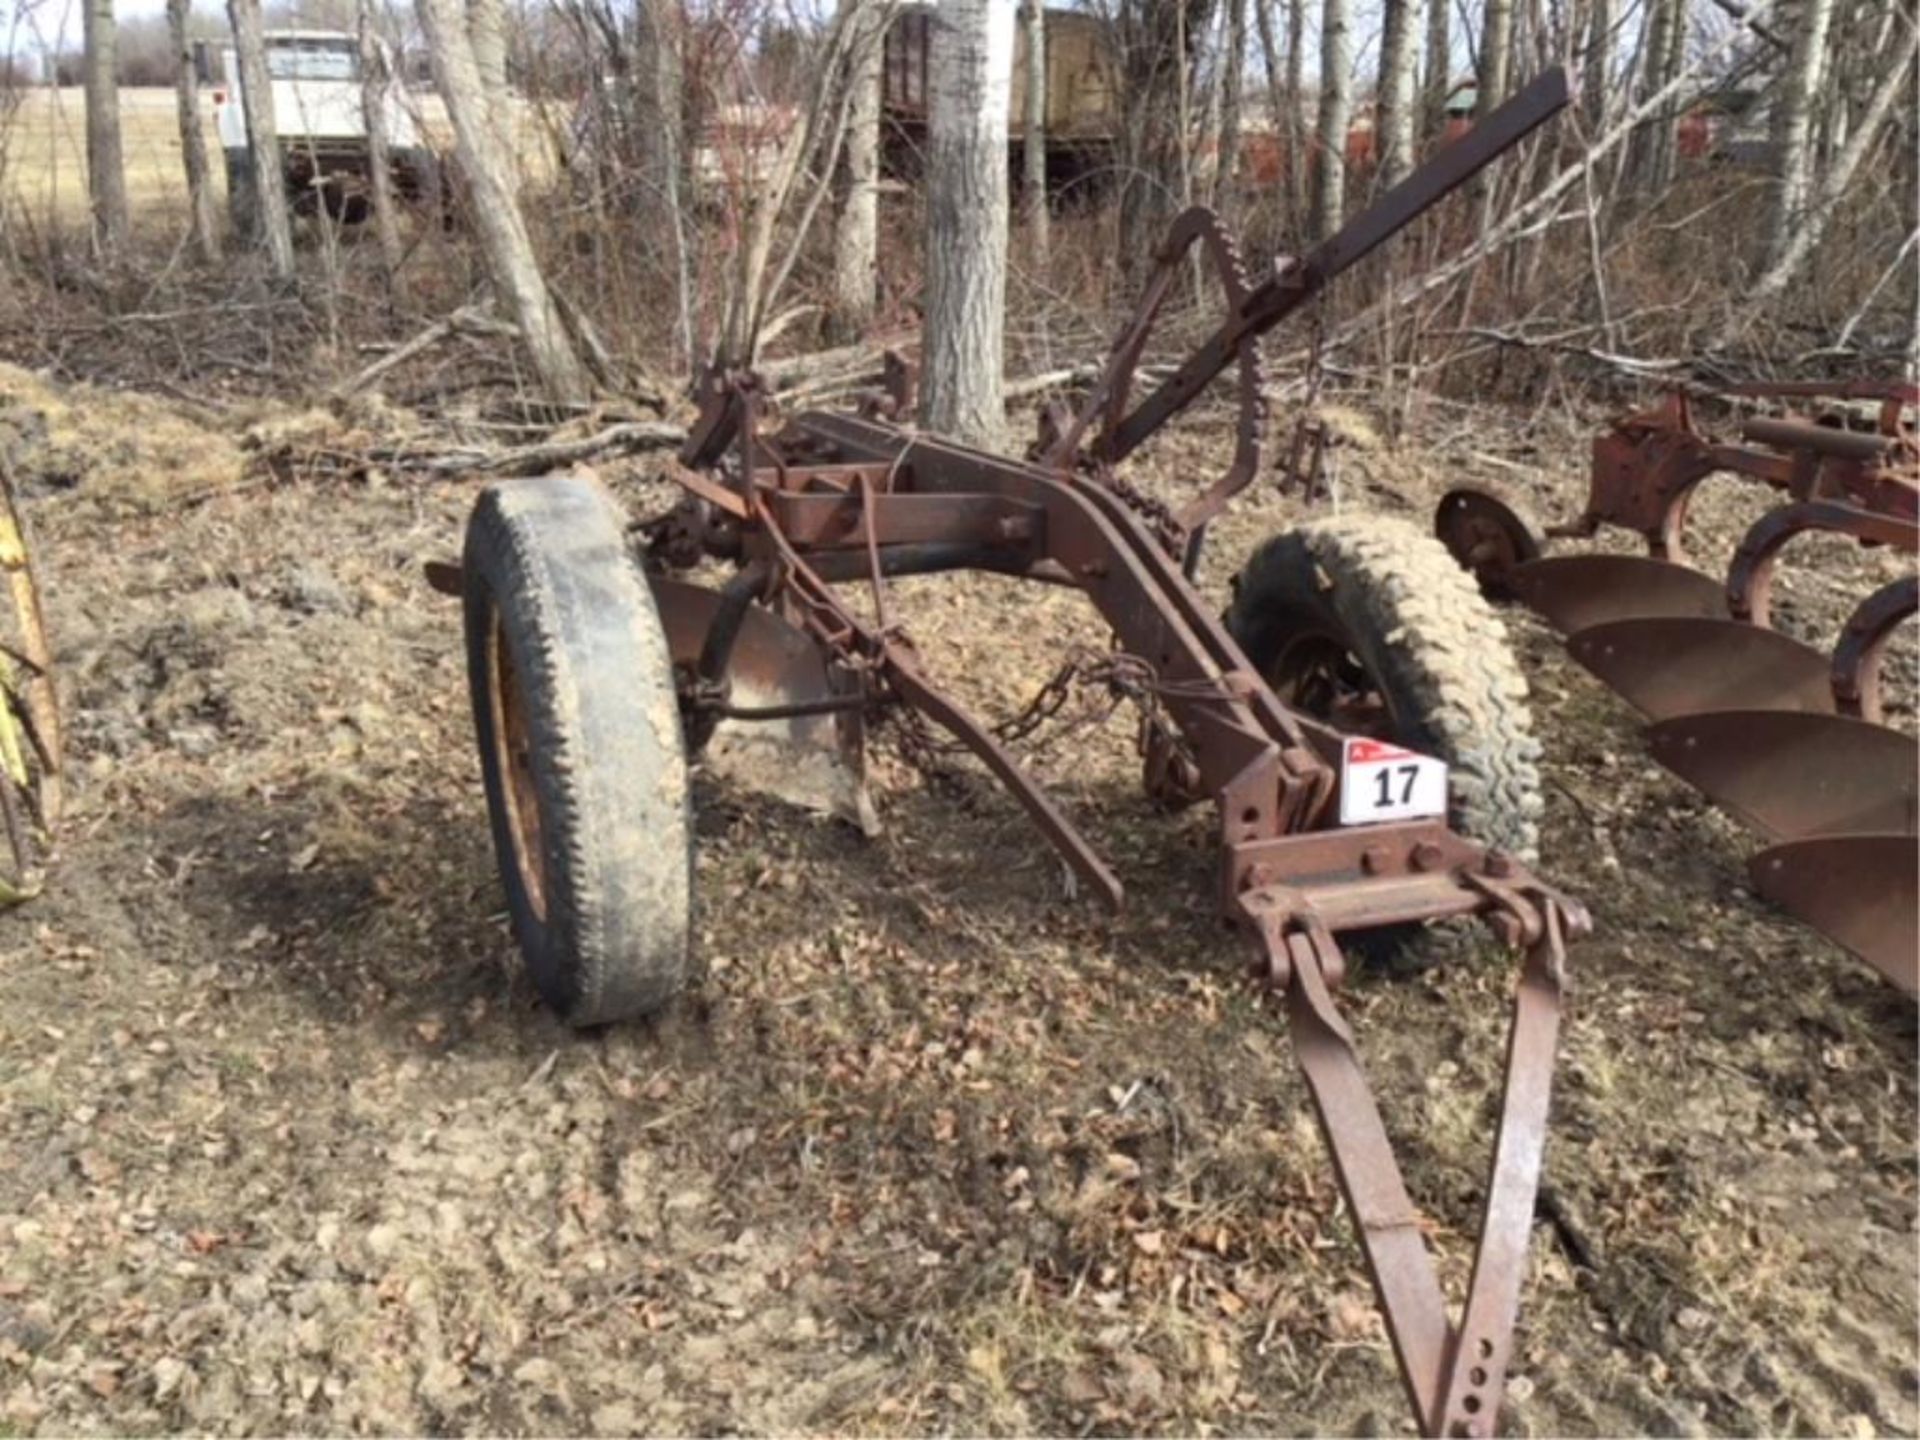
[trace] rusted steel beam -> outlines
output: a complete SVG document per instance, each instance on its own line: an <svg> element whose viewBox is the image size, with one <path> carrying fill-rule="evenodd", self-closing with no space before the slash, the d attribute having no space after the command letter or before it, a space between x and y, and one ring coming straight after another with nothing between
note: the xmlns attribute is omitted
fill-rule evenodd
<svg viewBox="0 0 1920 1440"><path fill-rule="evenodd" d="M1277 326L1328 284L1560 112L1571 100L1566 71L1557 67L1541 75L1407 177L1374 204L1332 236L1250 292L1237 311L1166 380L1123 419L1109 425L1095 442L1094 455L1105 463L1118 463L1202 392L1236 358L1241 347Z"/></svg>

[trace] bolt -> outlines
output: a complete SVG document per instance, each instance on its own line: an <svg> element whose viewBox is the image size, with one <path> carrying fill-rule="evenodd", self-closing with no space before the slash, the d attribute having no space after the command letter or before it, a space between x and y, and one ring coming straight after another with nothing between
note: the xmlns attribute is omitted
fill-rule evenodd
<svg viewBox="0 0 1920 1440"><path fill-rule="evenodd" d="M1412 869L1418 872L1427 872L1438 868L1443 860L1443 853L1438 845L1430 841L1423 841L1416 845L1411 852L1410 861Z"/></svg>
<svg viewBox="0 0 1920 1440"><path fill-rule="evenodd" d="M1505 879L1511 877L1514 872L1514 862L1508 854L1499 850L1490 850L1485 859L1485 872L1490 878Z"/></svg>
<svg viewBox="0 0 1920 1440"><path fill-rule="evenodd" d="M1030 530L1025 516L1009 515L1000 518L997 522L995 528L999 538L1010 541L1025 538Z"/></svg>
<svg viewBox="0 0 1920 1440"><path fill-rule="evenodd" d="M1373 875L1384 873L1390 860L1390 853L1384 845L1369 845L1363 849L1360 859L1363 873Z"/></svg>

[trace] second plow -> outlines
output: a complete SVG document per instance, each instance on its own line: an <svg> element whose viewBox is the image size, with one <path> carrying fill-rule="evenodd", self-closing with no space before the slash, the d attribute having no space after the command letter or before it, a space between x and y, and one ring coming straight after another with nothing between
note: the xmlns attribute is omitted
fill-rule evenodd
<svg viewBox="0 0 1920 1440"><path fill-rule="evenodd" d="M1652 756L1753 829L1766 842L1748 864L1757 892L1855 953L1908 994L1920 989L1920 923L1916 919L1916 781L1920 749L1911 735L1887 724L1880 672L1891 638L1917 610L1913 568L1861 598L1826 653L1773 627L1772 585L1784 549L1801 536L1824 533L1913 555L1920 535L1920 445L1914 422L1920 386L1867 383L1751 385L1727 391L1728 399L1765 402L1781 413L1749 415L1735 444L1714 439L1698 427L1688 395L1674 393L1657 409L1622 417L1594 441L1587 504L1577 520L1538 533L1505 499L1484 489L1459 487L1443 497L1435 522L1438 535L1492 596L1521 600L1563 634L1572 657L1644 714ZM1719 473L1771 487L1783 496L1740 539L1724 581L1689 564L1683 536L1690 501L1701 482ZM1550 541L1592 537L1606 524L1638 532L1649 553L1543 553Z"/></svg>

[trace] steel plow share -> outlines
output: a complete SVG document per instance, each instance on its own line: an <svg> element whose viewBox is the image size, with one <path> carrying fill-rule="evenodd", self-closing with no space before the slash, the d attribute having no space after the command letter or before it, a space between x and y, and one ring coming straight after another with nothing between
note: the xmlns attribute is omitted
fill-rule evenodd
<svg viewBox="0 0 1920 1440"><path fill-rule="evenodd" d="M1623 417L1595 441L1587 505L1575 522L1547 529L1546 540L1588 537L1607 524L1639 532L1649 554L1549 553L1519 511L1491 492L1467 488L1448 494L1435 517L1436 533L1490 595L1517 598L1565 634L1569 655L1647 717L1653 757L1774 843L1751 861L1757 891L1840 943L1910 994L1920 979L1915 915L1920 861L1915 792L1920 750L1908 734L1882 725L1881 664L1893 633L1916 613L1916 578L1908 573L1880 587L1856 605L1828 654L1771 627L1773 578L1785 548L1803 534L1824 533L1912 555L1920 548L1920 447L1911 419L1920 391L1908 384L1742 386L1734 394L1776 400L1877 401L1871 429L1849 428L1845 410L1828 410L1817 424L1801 416L1751 416L1742 423L1739 444L1715 442L1696 426L1690 397L1677 393L1655 410ZM1684 563L1684 518L1696 487L1719 472L1786 493L1786 500L1760 517L1741 538L1723 582Z"/></svg>

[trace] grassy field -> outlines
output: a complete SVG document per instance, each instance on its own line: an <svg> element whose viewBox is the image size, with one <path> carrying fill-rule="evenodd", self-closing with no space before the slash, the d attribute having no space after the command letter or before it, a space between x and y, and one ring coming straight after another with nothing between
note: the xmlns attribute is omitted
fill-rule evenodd
<svg viewBox="0 0 1920 1440"><path fill-rule="evenodd" d="M0 188L9 218L73 220L84 214L86 203L86 153L84 96L78 88L28 90L0 125ZM129 198L136 212L153 219L159 211L185 215L185 182L173 92L159 88L128 88L121 91L122 142ZM219 192L224 195L224 178L210 104L206 105L205 132Z"/></svg>
<svg viewBox="0 0 1920 1440"><path fill-rule="evenodd" d="M11 111L0 111L0 192L9 222L76 221L86 209L86 155L84 94L79 88L25 90ZM186 190L173 91L155 87L125 88L120 93L123 156L130 201L137 217L151 223L166 217L186 218ZM210 97L203 93L203 123L217 194L224 204L225 176ZM417 96L420 122L438 145L448 133L444 110L436 95ZM523 117L523 161L538 149L538 126Z"/></svg>

